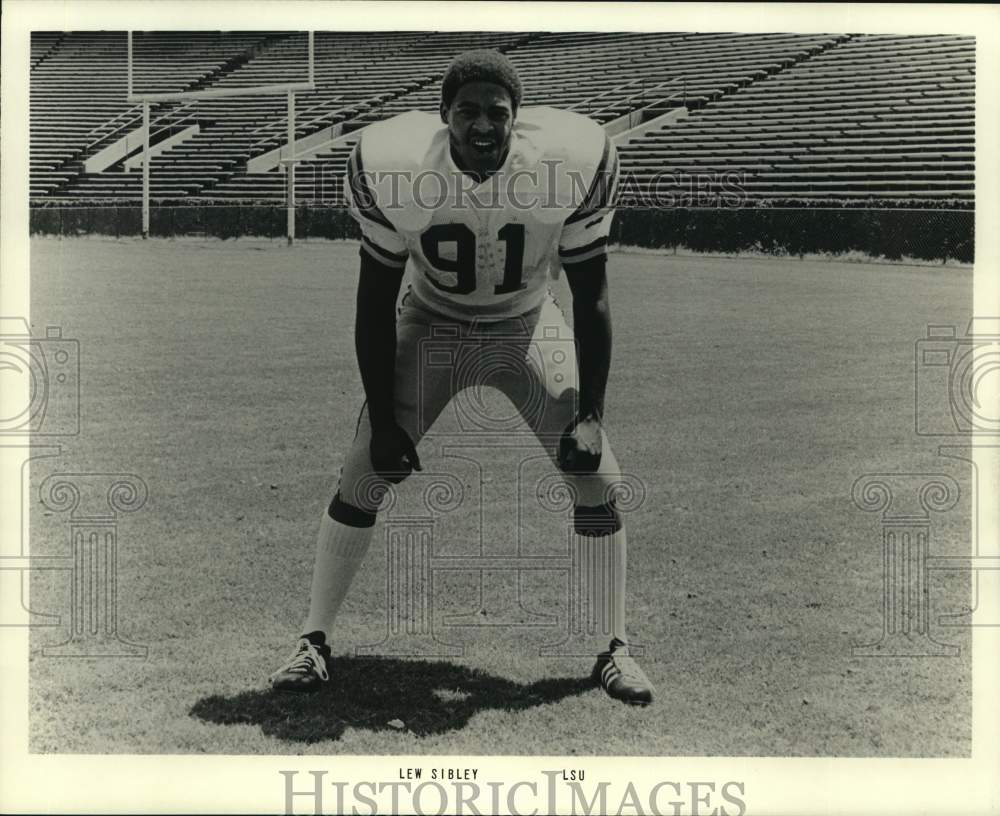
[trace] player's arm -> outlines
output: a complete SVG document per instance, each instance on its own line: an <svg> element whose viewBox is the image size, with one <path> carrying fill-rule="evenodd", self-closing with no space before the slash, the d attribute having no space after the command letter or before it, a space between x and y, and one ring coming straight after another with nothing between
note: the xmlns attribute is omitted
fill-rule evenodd
<svg viewBox="0 0 1000 816"><path fill-rule="evenodd" d="M579 386L577 416L560 441L558 456L561 468L568 472L594 472L599 468L602 454L602 422L605 392L610 368L612 345L612 325L608 299L605 256L601 255L580 263L563 265L573 298L574 333L576 339Z"/></svg>
<svg viewBox="0 0 1000 816"><path fill-rule="evenodd" d="M369 451L374 471L392 482L401 481L413 469L421 470L421 466L413 442L396 421L394 387L397 340L396 327L396 303L403 274L403 269L383 265L368 253L362 251L356 307L355 344L359 368L366 396L372 432Z"/></svg>
<svg viewBox="0 0 1000 816"><path fill-rule="evenodd" d="M605 135L603 152L596 167L593 180L584 200L565 222L559 243L559 256L573 296L574 331L576 337L579 380L578 409L576 420L566 431L560 443L559 460L563 469L572 472L593 472L599 468L601 456L601 428L612 347L612 327L606 276L606 249L614 212L614 198L618 177L618 159L613 143Z"/></svg>
<svg viewBox="0 0 1000 816"><path fill-rule="evenodd" d="M384 266L366 253L362 252L356 305L355 346L361 376L367 400L369 416L373 431L396 425L394 410L394 386L397 337L396 332L396 303L404 270Z"/></svg>
<svg viewBox="0 0 1000 816"><path fill-rule="evenodd" d="M573 299L574 332L576 339L579 376L579 397L578 414L580 420L596 420L600 422L604 412L605 393L610 367L612 347L612 324L608 294L606 270L606 256L602 255L581 263L564 265L564 269Z"/></svg>
<svg viewBox="0 0 1000 816"><path fill-rule="evenodd" d="M363 170L360 140L349 158L345 186L350 213L361 228L361 262L356 306L355 345L360 372L367 400L372 433L370 455L374 471L393 482L401 481L413 469L421 468L412 440L398 424L395 416L396 302L408 255L404 240L379 208L377 195L371 184L371 175Z"/></svg>

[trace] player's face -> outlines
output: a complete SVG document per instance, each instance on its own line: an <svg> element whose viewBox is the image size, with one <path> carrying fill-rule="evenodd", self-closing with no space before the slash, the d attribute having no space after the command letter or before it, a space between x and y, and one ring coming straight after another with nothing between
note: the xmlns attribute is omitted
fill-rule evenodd
<svg viewBox="0 0 1000 816"><path fill-rule="evenodd" d="M460 87L450 107L442 110L442 117L448 126L453 154L458 165L464 171L483 176L496 172L502 164L508 148L514 122L514 114L510 93L502 86L487 82L470 82Z"/></svg>

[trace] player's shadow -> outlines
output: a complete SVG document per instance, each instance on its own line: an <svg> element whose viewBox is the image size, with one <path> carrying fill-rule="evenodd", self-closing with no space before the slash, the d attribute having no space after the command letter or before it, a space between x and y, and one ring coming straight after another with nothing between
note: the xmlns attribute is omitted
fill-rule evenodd
<svg viewBox="0 0 1000 816"><path fill-rule="evenodd" d="M264 733L281 739L308 743L339 739L347 727L382 731L407 730L420 737L461 729L476 712L489 709L520 710L557 701L595 687L589 678L550 678L525 685L447 662L351 657L334 658L330 680L314 695L262 690L247 691L231 696L212 695L199 700L191 709L192 716L217 724L258 724Z"/></svg>

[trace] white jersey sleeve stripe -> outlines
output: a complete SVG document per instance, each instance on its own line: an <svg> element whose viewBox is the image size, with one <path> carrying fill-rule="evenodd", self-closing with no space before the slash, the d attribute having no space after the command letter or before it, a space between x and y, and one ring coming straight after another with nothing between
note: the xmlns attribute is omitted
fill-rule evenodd
<svg viewBox="0 0 1000 816"><path fill-rule="evenodd" d="M603 236L583 246L572 249L564 249L560 248L559 253L560 260L564 265L567 264L579 263L596 257L605 255L608 242L608 236Z"/></svg>
<svg viewBox="0 0 1000 816"><path fill-rule="evenodd" d="M382 265L401 269L405 268L408 256L406 253L393 253L379 246L369 239L367 235L362 235L362 250Z"/></svg>
<svg viewBox="0 0 1000 816"><path fill-rule="evenodd" d="M611 205L618 172L618 161L617 152L610 138L606 136L603 154L598 164L593 180L586 196L581 204L567 220L565 224L572 224L594 216Z"/></svg>
<svg viewBox="0 0 1000 816"><path fill-rule="evenodd" d="M347 179L353 204L358 213L377 224L388 229L395 231L394 227L377 206L377 200L374 192L368 182L368 178L364 170L361 157L361 142L359 141L349 158L347 170Z"/></svg>

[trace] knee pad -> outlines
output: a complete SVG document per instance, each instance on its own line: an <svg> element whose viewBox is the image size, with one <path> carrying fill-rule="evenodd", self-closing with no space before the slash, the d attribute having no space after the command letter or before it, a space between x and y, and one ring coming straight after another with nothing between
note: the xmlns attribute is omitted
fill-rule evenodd
<svg viewBox="0 0 1000 816"><path fill-rule="evenodd" d="M574 530L577 535L589 537L602 537L610 535L622 529L622 522L621 517L613 501L601 505L593 506L575 506L573 516Z"/></svg>
<svg viewBox="0 0 1000 816"><path fill-rule="evenodd" d="M571 474L563 473L562 477L573 493L575 506L584 507L594 507L608 505L614 505L618 492L617 487L621 481L621 476L608 473L584 474Z"/></svg>
<svg viewBox="0 0 1000 816"><path fill-rule="evenodd" d="M364 528L373 526L376 519L376 512L368 511L344 502L339 491L337 492L328 508L328 515L334 520L351 527Z"/></svg>

